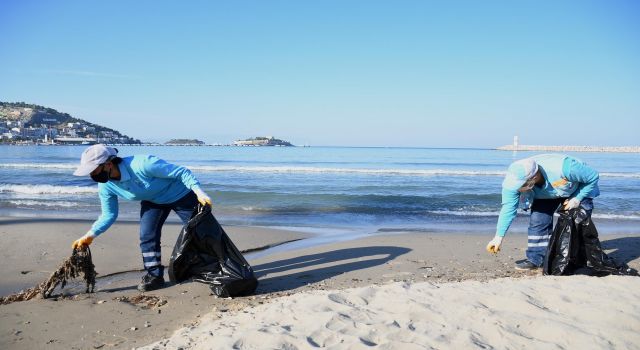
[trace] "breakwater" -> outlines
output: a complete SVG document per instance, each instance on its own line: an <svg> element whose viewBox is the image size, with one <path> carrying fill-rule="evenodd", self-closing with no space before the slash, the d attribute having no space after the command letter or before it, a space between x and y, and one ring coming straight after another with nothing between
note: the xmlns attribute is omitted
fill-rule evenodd
<svg viewBox="0 0 640 350"><path fill-rule="evenodd" d="M640 146L618 146L614 147L600 146L553 146L531 145L507 145L496 148L497 150L512 151L540 151L563 152L603 152L626 153L640 153Z"/></svg>

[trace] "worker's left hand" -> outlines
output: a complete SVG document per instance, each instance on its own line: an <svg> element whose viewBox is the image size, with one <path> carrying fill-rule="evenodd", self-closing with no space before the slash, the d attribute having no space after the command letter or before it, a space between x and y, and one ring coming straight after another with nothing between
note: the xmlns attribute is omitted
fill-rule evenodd
<svg viewBox="0 0 640 350"><path fill-rule="evenodd" d="M578 198L574 197L564 201L564 210L570 210L575 209L579 207L581 202Z"/></svg>
<svg viewBox="0 0 640 350"><path fill-rule="evenodd" d="M486 249L489 253L496 254L500 251L500 250L502 243L504 237L498 236L497 235L487 244Z"/></svg>
<svg viewBox="0 0 640 350"><path fill-rule="evenodd" d="M74 241L72 245L73 250L74 249L79 249L83 246L89 246L92 242L96 235L91 232L88 232L80 238Z"/></svg>
<svg viewBox="0 0 640 350"><path fill-rule="evenodd" d="M192 189L195 194L196 194L198 201L203 205L207 205L205 204L212 205L212 201L210 197L201 189L199 187L195 187Z"/></svg>

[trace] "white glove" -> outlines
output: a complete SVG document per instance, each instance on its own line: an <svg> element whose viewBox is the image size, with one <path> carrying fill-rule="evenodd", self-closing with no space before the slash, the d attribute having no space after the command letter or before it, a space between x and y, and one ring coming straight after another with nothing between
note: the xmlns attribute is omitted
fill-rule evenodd
<svg viewBox="0 0 640 350"><path fill-rule="evenodd" d="M564 210L570 210L578 208L580 205L581 201L575 197L574 197L567 200L566 199L564 203Z"/></svg>
<svg viewBox="0 0 640 350"><path fill-rule="evenodd" d="M501 245L504 237L498 236L497 235L487 244L486 249L489 253L496 254L500 251Z"/></svg>
<svg viewBox="0 0 640 350"><path fill-rule="evenodd" d="M202 205L206 205L207 204L212 205L212 201L210 197L199 187L193 187L192 190L196 195L198 200Z"/></svg>

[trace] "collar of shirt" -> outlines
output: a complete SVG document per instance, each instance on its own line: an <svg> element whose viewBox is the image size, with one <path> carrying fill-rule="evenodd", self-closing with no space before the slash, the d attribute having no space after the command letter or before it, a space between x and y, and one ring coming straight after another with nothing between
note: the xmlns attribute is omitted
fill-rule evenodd
<svg viewBox="0 0 640 350"><path fill-rule="evenodd" d="M121 179L116 181L121 182L129 181L131 178L128 167L123 163L118 164L118 166L120 171Z"/></svg>

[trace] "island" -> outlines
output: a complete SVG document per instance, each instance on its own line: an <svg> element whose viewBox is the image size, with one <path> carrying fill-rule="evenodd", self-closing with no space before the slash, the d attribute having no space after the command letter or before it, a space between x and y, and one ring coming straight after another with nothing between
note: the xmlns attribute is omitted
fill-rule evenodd
<svg viewBox="0 0 640 350"><path fill-rule="evenodd" d="M169 141L165 142L165 145L178 146L201 146L205 145L205 142L195 139L172 139Z"/></svg>
<svg viewBox="0 0 640 350"><path fill-rule="evenodd" d="M271 136L267 136L265 137L256 137L248 139L242 140L237 140L233 142L233 146L276 146L293 147L294 145L287 141L277 139Z"/></svg>

